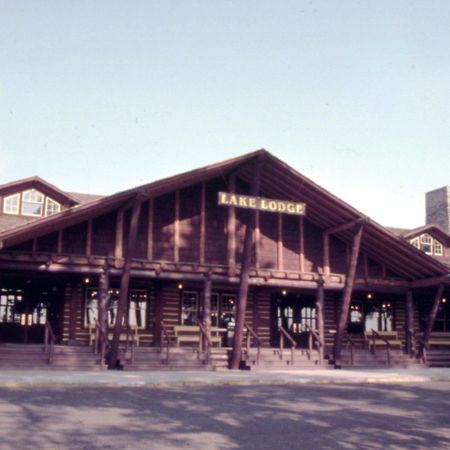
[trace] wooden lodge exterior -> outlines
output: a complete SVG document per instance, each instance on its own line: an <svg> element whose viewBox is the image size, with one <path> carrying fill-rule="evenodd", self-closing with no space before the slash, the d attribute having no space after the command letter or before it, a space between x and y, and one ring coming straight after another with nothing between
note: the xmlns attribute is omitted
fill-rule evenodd
<svg viewBox="0 0 450 450"><path fill-rule="evenodd" d="M54 343L65 347L91 348L112 339L112 352L124 339L135 346L134 351L158 350L160 363L168 347L173 352L198 346L200 353L221 349L227 355L249 365L256 365L256 347L259 359L266 349L278 359L291 358L288 348L293 347L310 359L312 350L317 354L317 364L333 362L337 365L351 365L358 350L377 350L384 361L391 348L412 361L428 347L434 331L450 331L450 315L436 328L436 314L449 293L449 267L419 250L329 193L266 151L260 150L243 156L75 206L71 205L57 213L0 232L0 342L19 343ZM251 209L248 204L218 204L219 192L301 203L306 205L304 215Z"/></svg>

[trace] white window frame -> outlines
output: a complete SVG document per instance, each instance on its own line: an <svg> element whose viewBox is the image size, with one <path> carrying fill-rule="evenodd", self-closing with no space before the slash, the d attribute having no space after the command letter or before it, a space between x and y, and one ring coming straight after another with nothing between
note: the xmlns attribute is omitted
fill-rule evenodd
<svg viewBox="0 0 450 450"><path fill-rule="evenodd" d="M45 200L45 195L41 193L41 192L33 188L22 192L21 210L21 214L25 216L38 217L42 217L44 212ZM24 212L24 208L25 204L40 205L41 209L41 212L37 214ZM42 200L39 202L40 201L30 200L26 200L24 199L28 193L35 193L41 196Z"/></svg>
<svg viewBox="0 0 450 450"><path fill-rule="evenodd" d="M17 193L4 197L3 202L3 211L5 214L18 215L19 213L21 201L21 193ZM13 198L17 198L17 204L15 210L10 209L9 205L8 204L8 200L15 199Z"/></svg>
<svg viewBox="0 0 450 450"><path fill-rule="evenodd" d="M46 197L45 202L45 215L46 217L49 216L59 213L61 210L61 204L58 202L49 197ZM53 204L57 206L56 210L55 210L50 213L48 209L50 204Z"/></svg>

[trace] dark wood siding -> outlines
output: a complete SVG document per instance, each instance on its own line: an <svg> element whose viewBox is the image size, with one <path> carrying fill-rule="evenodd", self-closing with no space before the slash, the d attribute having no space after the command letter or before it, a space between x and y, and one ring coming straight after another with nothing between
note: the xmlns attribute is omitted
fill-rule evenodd
<svg viewBox="0 0 450 450"><path fill-rule="evenodd" d="M283 250L283 265L284 269L289 270L298 271L299 269L300 236L299 218L295 216L285 215L282 222Z"/></svg>
<svg viewBox="0 0 450 450"><path fill-rule="evenodd" d="M261 212L260 217L260 268L276 268L277 264L277 242L278 236L277 229L278 219L276 214L265 212Z"/></svg>
<svg viewBox="0 0 450 450"><path fill-rule="evenodd" d="M53 233L41 237L37 239L37 251L40 252L57 253L58 233Z"/></svg>
<svg viewBox="0 0 450 450"><path fill-rule="evenodd" d="M106 256L113 253L116 231L116 213L109 213L111 214L104 215L94 219L92 226L92 255Z"/></svg>
<svg viewBox="0 0 450 450"><path fill-rule="evenodd" d="M217 206L218 190L228 191L228 187L224 180L220 179L216 179L206 183L206 228L205 251L205 262L212 264L226 264L227 258L227 221L228 207Z"/></svg>
<svg viewBox="0 0 450 450"><path fill-rule="evenodd" d="M305 255L305 272L316 272L319 266L323 266L323 255L322 232L320 229L307 220L304 220L304 231L305 235L304 239Z"/></svg>
<svg viewBox="0 0 450 450"><path fill-rule="evenodd" d="M179 253L180 261L189 262L198 262L200 259L200 225L201 203L201 185L195 185L191 187L181 190L180 195L180 244Z"/></svg>
<svg viewBox="0 0 450 450"><path fill-rule="evenodd" d="M154 202L154 222L153 231L154 243L153 241L154 259L156 260L173 261L174 257L174 231L175 209L175 193L171 193L166 195L156 198Z"/></svg>
<svg viewBox="0 0 450 450"><path fill-rule="evenodd" d="M330 237L330 271L333 273L346 273L348 264L347 259L347 244L331 235Z"/></svg>
<svg viewBox="0 0 450 450"><path fill-rule="evenodd" d="M63 234L62 253L80 255L84 255L86 250L86 243L87 223L83 222L63 230Z"/></svg>

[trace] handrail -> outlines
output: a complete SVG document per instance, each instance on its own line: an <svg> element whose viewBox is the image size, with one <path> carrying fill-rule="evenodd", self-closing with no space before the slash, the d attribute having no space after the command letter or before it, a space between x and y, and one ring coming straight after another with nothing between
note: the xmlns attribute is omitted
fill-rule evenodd
<svg viewBox="0 0 450 450"><path fill-rule="evenodd" d="M161 320L160 325L161 329L160 344L160 353L162 353L163 349L164 339L166 342L166 362L168 365L169 361L169 354L170 350L171 342L170 336L166 327L164 323L165 322Z"/></svg>
<svg viewBox="0 0 450 450"><path fill-rule="evenodd" d="M278 328L281 334L280 337L280 358L284 357L283 356L284 344L284 338L287 338L290 342L292 346L291 349L291 365L295 364L294 363L294 351L296 347L297 346L295 341L284 328L280 325Z"/></svg>
<svg viewBox="0 0 450 450"><path fill-rule="evenodd" d="M387 360L387 365L390 366L390 352L391 346L390 342L376 331L373 329L371 329L372 335L372 352L375 356L376 349L375 351L376 344L375 346L375 341L376 337L381 340L386 344Z"/></svg>
<svg viewBox="0 0 450 450"><path fill-rule="evenodd" d="M323 350L324 344L320 336L317 332L317 331L307 324L305 324L305 327L309 334L308 338L308 342L309 352L313 351L312 350L313 344L313 337L319 354L319 359L321 364L323 360Z"/></svg>
<svg viewBox="0 0 450 450"><path fill-rule="evenodd" d="M48 363L51 364L53 363L54 343L55 345L56 338L51 325L49 321L47 319L45 323L44 342L44 352L49 355L48 356Z"/></svg>
<svg viewBox="0 0 450 450"><path fill-rule="evenodd" d="M210 349L212 346L212 342L206 330L206 329L200 320L199 319L198 324L200 332L199 346L198 357L200 358L203 351L203 339L204 341L205 339L206 347L204 350L205 351L206 359L205 363L208 365L209 364L210 354Z"/></svg>
<svg viewBox="0 0 450 450"><path fill-rule="evenodd" d="M249 324L245 322L244 325L245 326L247 330L246 339L246 346L247 356L249 355L250 343L250 336L253 337L254 341L256 341L257 345L257 353L256 364L259 365L260 357L260 350L262 346L262 342L258 335L256 333L250 326Z"/></svg>
<svg viewBox="0 0 450 450"><path fill-rule="evenodd" d="M347 335L343 338L350 344L350 362L353 367L354 364L354 345L355 345L353 340L351 339L349 335Z"/></svg>

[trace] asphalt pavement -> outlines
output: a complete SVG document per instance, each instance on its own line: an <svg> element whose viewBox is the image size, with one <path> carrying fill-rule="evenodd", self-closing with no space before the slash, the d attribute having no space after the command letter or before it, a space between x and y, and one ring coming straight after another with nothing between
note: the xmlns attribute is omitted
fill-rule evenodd
<svg viewBox="0 0 450 450"><path fill-rule="evenodd" d="M359 369L347 370L307 370L285 371L235 371L227 370L214 372L202 371L165 371L143 372L119 371L94 371L86 372L27 370L22 371L14 370L5 370L0 372L0 387L15 386L53 386L57 385L114 386L142 386L155 387L197 385L215 386L224 385L262 385L299 384L329 384L394 383L420 383L446 381L450 381L450 368L428 368L426 369L377 369L363 370Z"/></svg>

